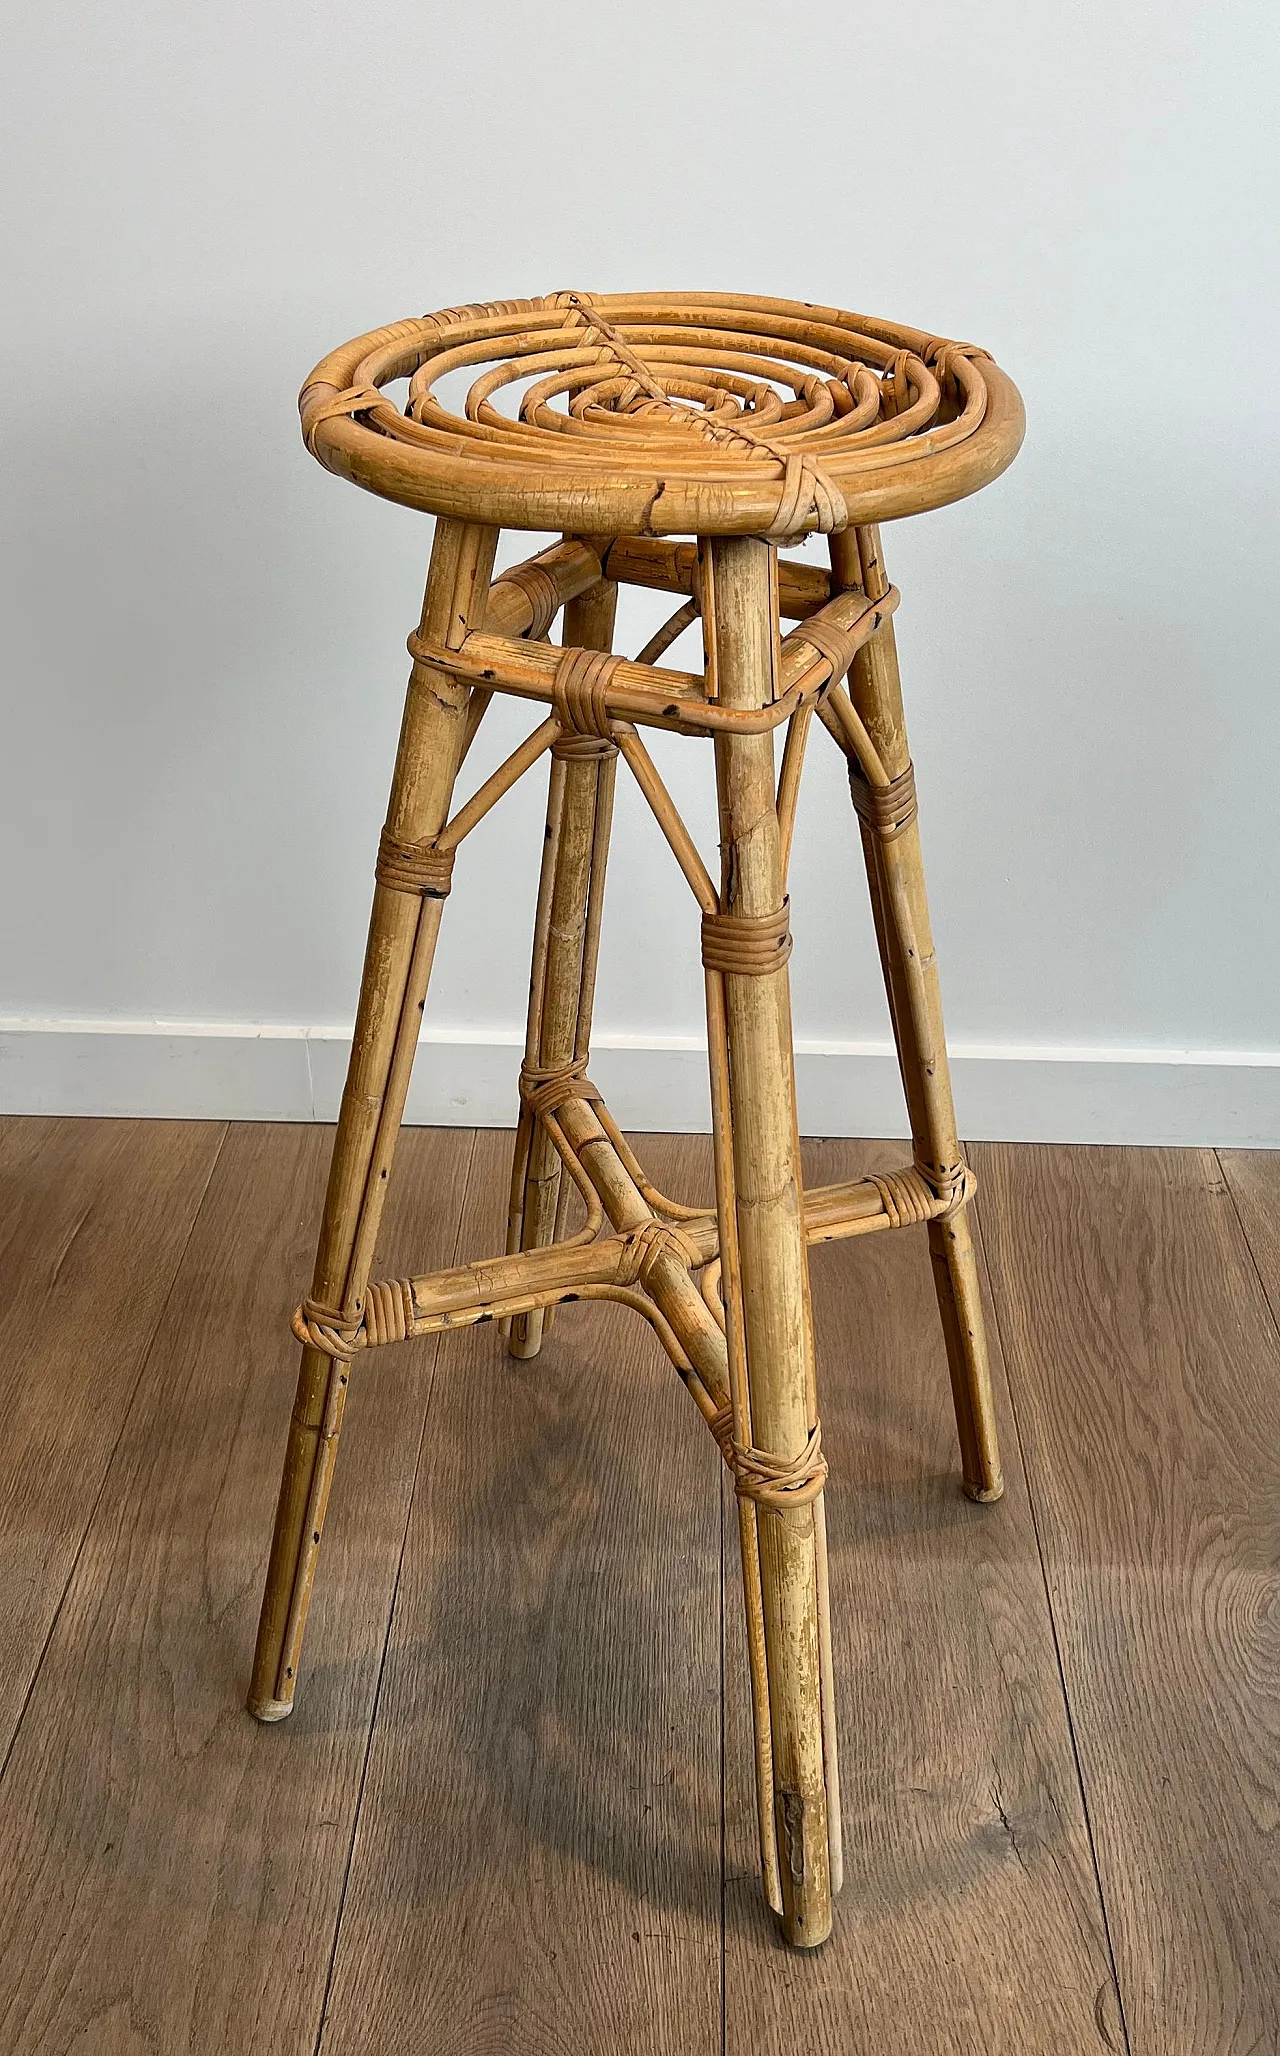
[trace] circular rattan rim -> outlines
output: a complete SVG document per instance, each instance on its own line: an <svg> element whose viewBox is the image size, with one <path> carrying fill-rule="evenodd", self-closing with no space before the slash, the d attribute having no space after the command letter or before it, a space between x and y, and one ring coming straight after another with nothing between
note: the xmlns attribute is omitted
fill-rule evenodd
<svg viewBox="0 0 1280 2056"><path fill-rule="evenodd" d="M321 464L371 491L425 511L507 527L589 534L766 534L779 541L926 510L974 493L1005 469L1020 447L1025 419L1016 388L982 349L841 310L742 295L685 293L593 296L566 292L535 299L449 309L371 332L325 358L299 398L305 439ZM464 369L476 371L462 415L450 411L437 392L441 378ZM518 382L525 387L517 416L498 408L495 396ZM381 388L407 377L411 385L404 412Z"/></svg>

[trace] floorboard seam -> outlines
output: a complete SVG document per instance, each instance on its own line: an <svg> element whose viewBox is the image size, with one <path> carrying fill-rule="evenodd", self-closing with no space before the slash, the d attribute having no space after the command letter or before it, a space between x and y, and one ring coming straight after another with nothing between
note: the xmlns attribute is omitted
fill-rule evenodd
<svg viewBox="0 0 1280 2056"><path fill-rule="evenodd" d="M156 1319L139 1352L139 1367L121 1413L119 1427L103 1466L99 1484L87 1512L68 1573L60 1593L0 1765L0 1786L6 1777L16 1744L82 1558L83 1553L151 1359L154 1346L183 1266L197 1224L207 1199L209 1188L227 1138L229 1123L224 1123L182 1245L176 1255L168 1287L157 1310Z"/></svg>
<svg viewBox="0 0 1280 2056"><path fill-rule="evenodd" d="M1044 1589L1050 1631L1079 1793L1106 1948L1126 2056L1132 2056L1132 2045L1112 1937L1109 1914L1101 1876L1093 1824L1068 1687L1037 1506L1017 1402L1012 1358L1006 1345L995 1278L987 1256L983 1226L975 1210L974 1221L1010 1405Z"/></svg>
<svg viewBox="0 0 1280 2056"><path fill-rule="evenodd" d="M1221 1152L1215 1148L1213 1154L1220 1178L1228 1198L1257 1283L1273 1329L1280 1341L1280 1317L1273 1305L1239 1206L1234 1189L1227 1175Z"/></svg>
<svg viewBox="0 0 1280 2056"><path fill-rule="evenodd" d="M419 1477L427 1424L432 1405L444 1338L438 1333L422 1414L410 1488L406 1498L406 1511L371 1705L370 1715L348 1846L334 1921L334 1926L312 2055L321 2056L327 2025L337 1957L379 1711L386 1664ZM458 1263L460 1234L474 1170L478 1131L473 1130L467 1171L459 1202L452 1261Z"/></svg>
<svg viewBox="0 0 1280 2056"><path fill-rule="evenodd" d="M717 1500L719 1512L720 1630L719 1648L720 1704L719 1740L720 1774L720 2053L727 2056L727 1758L727 1663L726 1640L727 1636L726 1513L724 1481L717 1479Z"/></svg>

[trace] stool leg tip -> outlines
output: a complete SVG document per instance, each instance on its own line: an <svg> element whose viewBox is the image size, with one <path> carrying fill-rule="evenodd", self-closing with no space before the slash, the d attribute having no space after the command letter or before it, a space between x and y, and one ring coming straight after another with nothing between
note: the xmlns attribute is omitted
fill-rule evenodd
<svg viewBox="0 0 1280 2056"><path fill-rule="evenodd" d="M539 1354L546 1329L544 1310L539 1309L512 1318L508 1343L508 1354L518 1361L530 1361Z"/></svg>
<svg viewBox="0 0 1280 2056"><path fill-rule="evenodd" d="M1005 1487L1003 1477L998 1475L992 1482L971 1482L966 1479L963 1483L963 1490L966 1497L971 1501L978 1504L992 1504L998 1502L1003 1496Z"/></svg>
<svg viewBox="0 0 1280 2056"><path fill-rule="evenodd" d="M256 1719L265 1724L279 1722L291 1714L294 1709L293 1699L283 1700L271 1698L257 1699L251 1697L247 1703L247 1710Z"/></svg>
<svg viewBox="0 0 1280 2056"><path fill-rule="evenodd" d="M801 1919L789 1919L784 1915L779 1917L778 1925L783 1939L790 1948L805 1951L815 1950L823 1945L830 1937L832 1930L832 1920L829 1907L822 1925L816 1926Z"/></svg>

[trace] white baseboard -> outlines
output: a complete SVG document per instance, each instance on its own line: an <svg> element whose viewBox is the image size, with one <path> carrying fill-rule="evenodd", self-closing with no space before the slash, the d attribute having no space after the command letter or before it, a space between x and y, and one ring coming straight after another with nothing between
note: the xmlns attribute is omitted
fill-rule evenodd
<svg viewBox="0 0 1280 2056"><path fill-rule="evenodd" d="M338 1028L211 1023L0 1019L0 1112L330 1121L336 1113L349 1047L349 1031ZM952 1064L960 1129L968 1139L1280 1148L1280 1052L952 1045ZM511 1126L522 1032L425 1029L405 1119L420 1125ZM593 1049L592 1073L622 1125L639 1130L700 1131L708 1126L705 1050L694 1038L601 1035ZM808 1135L903 1135L907 1133L897 1072L888 1043L800 1043L796 1047L801 1126Z"/></svg>

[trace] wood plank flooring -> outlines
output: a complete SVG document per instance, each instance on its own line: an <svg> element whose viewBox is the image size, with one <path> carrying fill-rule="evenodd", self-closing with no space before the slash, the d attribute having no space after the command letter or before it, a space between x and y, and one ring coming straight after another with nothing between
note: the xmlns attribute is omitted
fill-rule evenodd
<svg viewBox="0 0 1280 2056"><path fill-rule="evenodd" d="M514 1364L490 1327L378 1354L354 1379L295 1716L262 1729L241 1710L295 1361L286 1316L308 1271L330 1135L309 1127L0 1120L0 1385L0 2052L7 2056L632 2056L753 2056L792 2043L824 2056L1127 2051L1132 2056L1280 2056L1280 1154L978 1147L979 1221L1009 1491L996 1508L961 1498L947 1381L923 1238L914 1232L815 1251L813 1268L829 1496L848 1875L831 1943L811 1957L782 1949L756 1884L735 1530L714 1451L648 1330L614 1306L566 1308L538 1361ZM500 1246L508 1137L407 1130L388 1207L379 1268L402 1273ZM659 1184L708 1196L706 1141L655 1137L644 1151ZM901 1145L807 1144L812 1179L853 1177L901 1157Z"/></svg>

